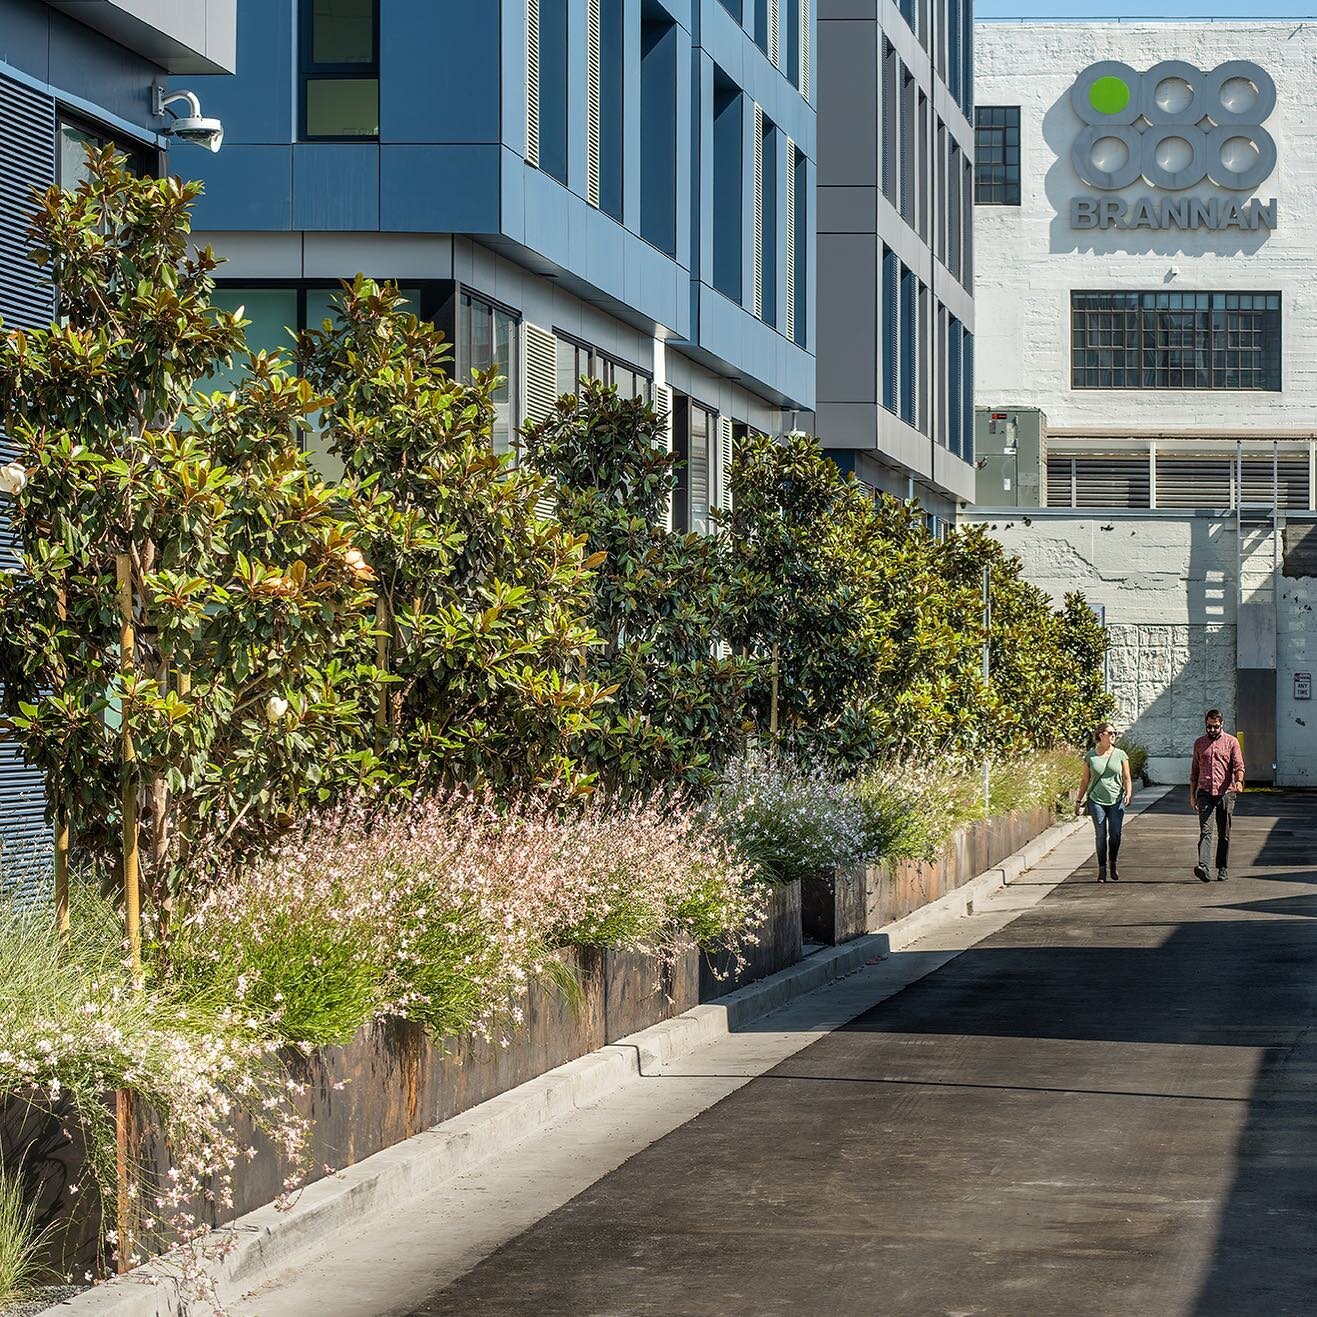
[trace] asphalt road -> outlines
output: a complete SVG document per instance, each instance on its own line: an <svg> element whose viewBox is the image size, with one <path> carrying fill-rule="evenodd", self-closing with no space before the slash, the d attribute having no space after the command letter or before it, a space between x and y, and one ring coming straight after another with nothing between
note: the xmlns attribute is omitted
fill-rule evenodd
<svg viewBox="0 0 1317 1317"><path fill-rule="evenodd" d="M421 1315L822 1314L1313 1314L1317 1299L1317 798L1261 793L1245 796L1235 819L1231 882L1202 885L1190 875L1196 830L1183 790L1161 801L1127 830L1120 885L1097 886L1092 861L1009 926L654 1142L411 1310Z"/></svg>

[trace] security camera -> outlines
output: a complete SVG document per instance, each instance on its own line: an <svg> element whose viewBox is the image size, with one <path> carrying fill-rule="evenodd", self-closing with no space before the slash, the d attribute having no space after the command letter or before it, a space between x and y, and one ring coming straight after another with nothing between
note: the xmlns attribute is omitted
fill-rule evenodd
<svg viewBox="0 0 1317 1317"><path fill-rule="evenodd" d="M190 91L178 91L167 95L163 87L155 86L154 112L158 117L167 114L173 115L173 122L164 129L166 135L203 147L214 153L219 151L223 142L223 126L220 119L202 116L198 97ZM185 115L180 115L170 107L179 101L186 102L189 112Z"/></svg>

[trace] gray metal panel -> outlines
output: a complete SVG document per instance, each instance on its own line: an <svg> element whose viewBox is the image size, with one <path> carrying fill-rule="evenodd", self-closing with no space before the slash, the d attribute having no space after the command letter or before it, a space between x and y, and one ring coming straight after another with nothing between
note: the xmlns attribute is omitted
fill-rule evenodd
<svg viewBox="0 0 1317 1317"><path fill-rule="evenodd" d="M1274 668L1242 668L1237 669L1237 732L1242 738L1248 782L1272 783L1275 779L1276 739L1276 688L1277 674Z"/></svg>
<svg viewBox="0 0 1317 1317"><path fill-rule="evenodd" d="M0 77L0 316L6 326L26 328L49 323L53 312L53 293L43 274L28 256L27 230L34 207L31 189L48 187L54 180L54 104L48 97ZM36 895L49 883L53 851L51 836L44 819L45 804L40 773L23 762L16 746L0 742L0 892ZM0 508L0 568L16 564L16 538ZM0 454L6 461L14 452L7 438L0 433Z"/></svg>
<svg viewBox="0 0 1317 1317"><path fill-rule="evenodd" d="M236 28L237 0L47 0L48 4L173 74L226 74L236 70Z"/></svg>

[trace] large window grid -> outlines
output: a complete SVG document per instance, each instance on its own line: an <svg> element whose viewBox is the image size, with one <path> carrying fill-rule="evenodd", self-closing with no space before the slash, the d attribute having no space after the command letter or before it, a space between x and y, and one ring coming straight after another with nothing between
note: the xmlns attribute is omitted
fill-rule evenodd
<svg viewBox="0 0 1317 1317"><path fill-rule="evenodd" d="M379 138L379 0L302 0L300 45L301 89L300 128L303 140L370 140Z"/></svg>
<svg viewBox="0 0 1317 1317"><path fill-rule="evenodd" d="M1020 206L1021 200L1020 110L1018 106L980 106L975 111L976 197L977 204Z"/></svg>
<svg viewBox="0 0 1317 1317"><path fill-rule="evenodd" d="M1281 309L1279 293L1075 291L1071 297L1072 386L1077 389L1131 389L1281 391Z"/></svg>
<svg viewBox="0 0 1317 1317"><path fill-rule="evenodd" d="M557 339L558 394L580 394L583 387L582 380L597 380L616 389L623 398L639 398L648 404L653 403L653 375L595 347L560 331L555 331Z"/></svg>

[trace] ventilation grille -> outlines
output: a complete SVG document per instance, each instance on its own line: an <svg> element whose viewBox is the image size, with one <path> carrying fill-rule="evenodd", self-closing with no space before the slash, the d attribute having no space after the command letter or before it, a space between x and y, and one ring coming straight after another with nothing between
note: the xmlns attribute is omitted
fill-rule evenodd
<svg viewBox="0 0 1317 1317"><path fill-rule="evenodd" d="M762 318L764 306L763 297L764 270L763 265L763 110L756 102L754 106L753 149L753 310L756 317Z"/></svg>
<svg viewBox="0 0 1317 1317"><path fill-rule="evenodd" d="M1278 464L1278 490L1273 483L1273 465L1271 459L1244 459L1242 463L1242 503L1271 506L1275 498L1275 506L1283 510L1308 510L1310 506L1309 471L1306 457L1281 457Z"/></svg>
<svg viewBox="0 0 1317 1317"><path fill-rule="evenodd" d="M655 384L654 389L653 409L660 418L668 452L673 451L673 426L672 422L673 390L665 384ZM672 530L673 522L672 500L675 495L669 498L666 519L666 527Z"/></svg>
<svg viewBox="0 0 1317 1317"><path fill-rule="evenodd" d="M1147 458L1099 455L1053 456L1048 458L1048 506L1086 508L1148 508L1150 501L1150 472Z"/></svg>
<svg viewBox="0 0 1317 1317"><path fill-rule="evenodd" d="M774 66L780 67L780 39L779 16L779 0L768 0L768 55Z"/></svg>
<svg viewBox="0 0 1317 1317"><path fill-rule="evenodd" d="M526 162L537 167L540 161L540 87L539 78L540 56L540 0L527 0L526 63Z"/></svg>
<svg viewBox="0 0 1317 1317"><path fill-rule="evenodd" d="M786 335L789 340L796 341L796 288L797 272L796 268L797 252L795 175L796 171L796 153L794 142L788 138L786 144L785 212L786 224Z"/></svg>
<svg viewBox="0 0 1317 1317"><path fill-rule="evenodd" d="M601 0L588 0L587 9L587 201L597 209L600 204L601 154Z"/></svg>
<svg viewBox="0 0 1317 1317"><path fill-rule="evenodd" d="M1158 454L1156 462L1157 478L1157 503L1159 508L1177 509L1200 508L1230 508L1234 506L1234 460L1228 456L1171 456ZM1268 474L1268 500L1270 496L1270 478Z"/></svg>

